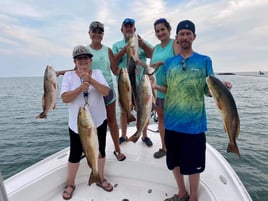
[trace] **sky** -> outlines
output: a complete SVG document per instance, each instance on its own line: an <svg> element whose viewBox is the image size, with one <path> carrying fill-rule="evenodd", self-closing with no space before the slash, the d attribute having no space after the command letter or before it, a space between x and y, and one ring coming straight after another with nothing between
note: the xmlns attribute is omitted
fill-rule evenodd
<svg viewBox="0 0 268 201"><path fill-rule="evenodd" d="M153 24L156 19L165 18L169 21L172 27L171 37L174 38L176 27L179 21L188 19L194 22L196 26L196 38L193 44L194 51L210 56L212 60L214 72L229 72L268 71L268 0L262 0L139 0L81 0L77 1L69 0L0 0L0 77L23 77L42 76L47 65L53 66L56 70L60 70L73 68L72 50L74 46L81 44L86 45L90 43L88 32L89 24L93 21L100 21L104 23L105 29L103 44L109 47L123 38L120 28L123 20L128 17L136 19L136 33L154 46L159 42L155 36Z"/></svg>

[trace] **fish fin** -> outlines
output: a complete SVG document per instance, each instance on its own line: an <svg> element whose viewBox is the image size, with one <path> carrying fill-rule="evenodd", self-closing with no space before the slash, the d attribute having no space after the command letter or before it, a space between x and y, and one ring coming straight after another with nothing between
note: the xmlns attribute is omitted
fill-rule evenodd
<svg viewBox="0 0 268 201"><path fill-rule="evenodd" d="M43 118L45 118L46 120L47 116L44 112L41 112L37 117L36 115L36 119L38 118L42 119Z"/></svg>
<svg viewBox="0 0 268 201"><path fill-rule="evenodd" d="M222 110L222 106L218 100L216 103L216 104L219 110Z"/></svg>
<svg viewBox="0 0 268 201"><path fill-rule="evenodd" d="M223 124L224 128L224 132L227 133L229 133L226 131L228 131L226 126L227 125Z"/></svg>
<svg viewBox="0 0 268 201"><path fill-rule="evenodd" d="M56 107L56 104L54 104L52 108L53 108L53 111Z"/></svg>
<svg viewBox="0 0 268 201"><path fill-rule="evenodd" d="M91 185L93 183L100 183L101 181L100 177L98 173L98 172L94 174L92 173L94 172L92 172L89 178L88 185Z"/></svg>
<svg viewBox="0 0 268 201"><path fill-rule="evenodd" d="M45 96L43 94L42 99L42 106L44 112L45 109Z"/></svg>
<svg viewBox="0 0 268 201"><path fill-rule="evenodd" d="M54 89L57 89L57 83L55 82L53 82L53 85Z"/></svg>
<svg viewBox="0 0 268 201"><path fill-rule="evenodd" d="M228 153L231 152L235 154L240 158L240 153L237 145L235 142L234 144L228 143L227 151Z"/></svg>
<svg viewBox="0 0 268 201"><path fill-rule="evenodd" d="M136 143L139 138L141 134L140 132L139 135L137 130L128 140L128 141L132 141L132 142Z"/></svg>
<svg viewBox="0 0 268 201"><path fill-rule="evenodd" d="M129 123L134 121L137 119L132 115L134 114L131 113L127 114L127 123Z"/></svg>

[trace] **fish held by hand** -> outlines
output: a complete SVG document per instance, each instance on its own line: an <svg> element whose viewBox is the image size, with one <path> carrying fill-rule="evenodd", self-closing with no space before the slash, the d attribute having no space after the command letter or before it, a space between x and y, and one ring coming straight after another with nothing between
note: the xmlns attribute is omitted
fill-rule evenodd
<svg viewBox="0 0 268 201"><path fill-rule="evenodd" d="M229 89L217 78L213 76L210 76L206 79L208 87L214 99L223 119L224 127L225 132L227 132L229 140L228 146L227 148L227 152L231 152L235 154L240 158L240 154L236 141L240 132L240 121L235 101Z"/></svg>
<svg viewBox="0 0 268 201"><path fill-rule="evenodd" d="M57 92L58 88L57 81L57 76L55 71L53 67L48 65L46 68L44 75L44 93L42 99L42 103L43 111L35 118L47 118L47 116L48 112L55 109L56 107Z"/></svg>

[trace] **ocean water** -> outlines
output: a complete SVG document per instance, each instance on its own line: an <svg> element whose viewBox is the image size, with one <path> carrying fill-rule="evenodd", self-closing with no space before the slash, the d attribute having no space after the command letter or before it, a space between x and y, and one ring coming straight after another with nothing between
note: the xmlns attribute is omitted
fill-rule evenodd
<svg viewBox="0 0 268 201"><path fill-rule="evenodd" d="M43 77L17 77L15 78L0 78L0 169L4 180L29 166L62 149L69 145L67 122L68 120L67 107L58 96L56 109L50 112L47 119L34 119L42 111L41 104L41 98L43 94ZM240 160L236 155L226 152L228 140L227 136L224 132L222 120L213 98L206 98L206 103L208 123L207 142L216 148L227 160L235 170L247 189L254 201L264 201L268 200L268 121L268 71L263 75L259 75L257 71L249 73L235 73L235 75L217 75L220 79L229 81L233 84L232 93L236 102L241 123L240 128L240 133L237 142L241 155ZM58 81L60 86L61 78Z"/></svg>

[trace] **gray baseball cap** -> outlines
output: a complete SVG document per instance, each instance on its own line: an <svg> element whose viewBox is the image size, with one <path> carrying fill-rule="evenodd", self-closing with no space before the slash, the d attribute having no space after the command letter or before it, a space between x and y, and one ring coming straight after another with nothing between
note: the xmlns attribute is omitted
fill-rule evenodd
<svg viewBox="0 0 268 201"><path fill-rule="evenodd" d="M73 58L76 58L78 56L83 55L87 55L91 57L92 57L94 56L90 53L88 48L82 45L79 45L74 47L72 55L73 55Z"/></svg>

